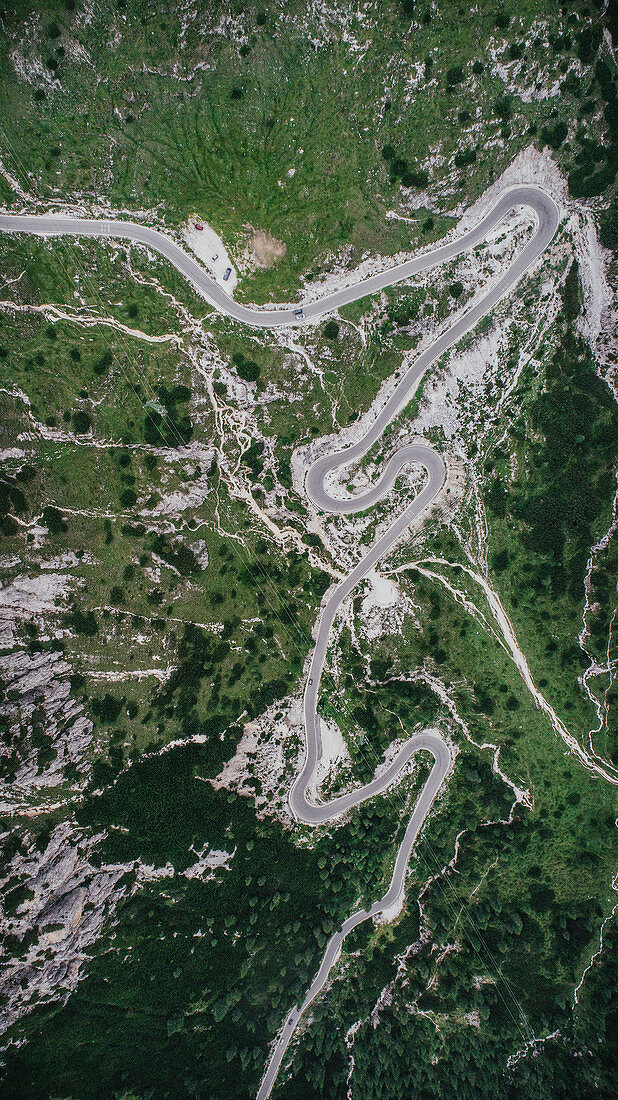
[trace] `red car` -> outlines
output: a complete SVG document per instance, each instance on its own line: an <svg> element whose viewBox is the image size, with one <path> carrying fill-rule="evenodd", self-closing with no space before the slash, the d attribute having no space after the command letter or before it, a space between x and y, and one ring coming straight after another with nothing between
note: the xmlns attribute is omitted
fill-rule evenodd
<svg viewBox="0 0 618 1100"><path fill-rule="evenodd" d="M195 224L195 228L200 231L203 230L203 225L197 222Z"/></svg>

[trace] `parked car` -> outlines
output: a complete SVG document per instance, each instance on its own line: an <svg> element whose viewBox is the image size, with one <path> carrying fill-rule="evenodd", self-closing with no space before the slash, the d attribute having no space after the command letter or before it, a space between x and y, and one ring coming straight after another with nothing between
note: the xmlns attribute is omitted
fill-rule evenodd
<svg viewBox="0 0 618 1100"><path fill-rule="evenodd" d="M231 267L228 267L224 273L223 278L224 281L227 281L231 275L232 269Z"/></svg>
<svg viewBox="0 0 618 1100"><path fill-rule="evenodd" d="M211 258L211 262L215 263L218 259L218 255L216 252Z"/></svg>
<svg viewBox="0 0 618 1100"><path fill-rule="evenodd" d="M200 231L204 230L203 229L203 225L200 223L196 222L195 224L195 228Z"/></svg>

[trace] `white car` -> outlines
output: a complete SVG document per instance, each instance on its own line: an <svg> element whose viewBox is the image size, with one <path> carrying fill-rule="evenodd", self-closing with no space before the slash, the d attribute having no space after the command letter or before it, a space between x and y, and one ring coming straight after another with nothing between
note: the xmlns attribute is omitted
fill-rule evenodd
<svg viewBox="0 0 618 1100"><path fill-rule="evenodd" d="M218 254L214 254L211 258L211 262L216 262L218 259Z"/></svg>

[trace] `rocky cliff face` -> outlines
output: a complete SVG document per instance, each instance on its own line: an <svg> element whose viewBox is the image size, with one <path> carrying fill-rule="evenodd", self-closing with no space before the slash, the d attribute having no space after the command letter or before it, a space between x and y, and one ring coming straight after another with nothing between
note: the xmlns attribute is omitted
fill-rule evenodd
<svg viewBox="0 0 618 1100"><path fill-rule="evenodd" d="M89 946L93 944L122 890L118 885L126 868L98 868L90 859L100 837L87 837L76 825L68 807L76 792L83 788L91 767L86 757L94 728L80 699L72 694L71 676L74 670L65 656L56 622L59 608L65 605L71 578L67 573L46 571L34 576L15 575L0 593L0 643L5 651L0 655L0 721L2 725L0 812L5 815L2 839L5 861L0 888L3 898L2 930L3 1004L0 1027L3 1032L22 1014L48 999L66 998L76 985ZM59 810L67 819L56 824Z"/></svg>
<svg viewBox="0 0 618 1100"><path fill-rule="evenodd" d="M71 696L71 667L60 650L30 653L17 649L0 657L0 673L4 686L4 699L0 707L0 716L4 721L4 791L0 808L17 807L23 797L67 782L71 785L82 778L85 770L84 753L91 739L92 723L85 713L83 704Z"/></svg>
<svg viewBox="0 0 618 1100"><path fill-rule="evenodd" d="M64 1002L77 984L82 967L105 922L111 915L119 899L133 880L129 866L98 866L94 852L101 836L85 836L72 819L57 825L49 835L39 834L37 840L24 843L11 859L1 885L5 901L3 951L4 980L3 987L4 1004L0 1016L0 1028L3 1033L19 1016L46 1001Z"/></svg>

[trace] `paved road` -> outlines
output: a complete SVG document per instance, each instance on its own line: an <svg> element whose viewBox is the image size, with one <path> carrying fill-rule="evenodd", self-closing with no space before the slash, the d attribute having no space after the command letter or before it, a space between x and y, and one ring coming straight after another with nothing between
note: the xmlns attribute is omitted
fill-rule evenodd
<svg viewBox="0 0 618 1100"><path fill-rule="evenodd" d="M279 309L250 308L236 302L217 284L197 261L164 233L149 227L126 221L80 218L62 215L22 215L0 214L0 231L54 236L61 235L126 239L144 244L170 261L198 292L220 311L248 325L263 327L272 327L299 322L292 306ZM534 239L521 254L503 280L504 286L495 288L488 308L504 294L543 250L553 234L557 223L557 211L554 203L546 193L535 187L521 186L509 190L499 199L495 206L474 228L448 244L428 250L412 259L302 307L305 321L312 320L453 257L481 242L515 205L529 206L537 215L539 227ZM476 321L471 320L469 324L458 329L455 339ZM486 309L476 313L481 317Z"/></svg>
<svg viewBox="0 0 618 1100"><path fill-rule="evenodd" d="M379 778L326 804L315 804L307 796L323 751L316 705L330 631L341 602L397 541L408 526L435 498L444 483L445 471L441 457L428 445L414 444L402 448L391 458L378 482L367 493L345 500L333 499L325 488L325 477L332 471L363 456L407 402L422 375L435 360L492 309L544 252L556 232L560 216L554 201L540 188L522 185L505 192L485 217L472 229L447 244L429 250L408 261L302 307L302 318L292 306L279 309L251 308L236 303L191 256L160 231L128 222L82 219L52 215L37 216L0 214L0 231L129 239L143 244L167 258L208 301L220 311L250 326L269 327L312 321L340 307L450 259L482 242L516 205L528 207L536 217L536 232L493 288L477 304L462 315L413 363L363 438L351 446L318 459L308 470L306 492L317 508L338 514L368 510L389 491L403 466L414 463L423 466L429 476L422 490L350 573L332 592L322 612L304 696L306 736L305 763L290 791L290 808L297 819L306 823L325 823L389 787L416 751L425 750L434 756L434 765L415 806L397 855L388 891L369 908L354 912L330 939L317 974L301 1005L292 1007L275 1043L256 1100L265 1100L270 1095L289 1042L302 1015L324 985L350 930L394 904L403 893L407 863L417 836L448 771L451 762L448 747L438 735L427 733L411 737Z"/></svg>
<svg viewBox="0 0 618 1100"><path fill-rule="evenodd" d="M413 754L424 748L434 756L432 771L420 794L399 848L388 891L367 910L362 909L351 915L329 941L318 972L302 1003L292 1007L273 1047L256 1100L268 1100L290 1041L301 1017L324 986L330 972L339 957L345 937L352 929L396 903L404 889L406 868L414 843L451 764L449 749L439 736L427 733L411 737L380 777L348 794L319 805L311 801L308 795L322 752L317 702L330 631L343 600L397 541L411 522L433 501L444 484L445 470L441 457L428 445L414 444L401 448L392 456L378 482L366 493L344 501L331 497L323 484L328 474L365 454L409 399L420 378L430 365L498 302L525 273L548 246L559 224L558 208L545 193L533 188L519 188L503 197L477 228L450 245L433 251L433 262L441 262L460 251L462 239L472 248L517 202L530 206L537 216L537 231L500 280L475 307L456 320L411 366L366 434L353 445L320 458L308 469L306 491L316 507L328 512L349 513L369 509L389 491L403 466L416 462L425 468L428 478L422 490L346 578L332 592L322 612L304 696L306 745L304 765L291 789L289 800L293 814L302 822L315 824L327 822L390 786ZM418 258L427 267L427 257Z"/></svg>

